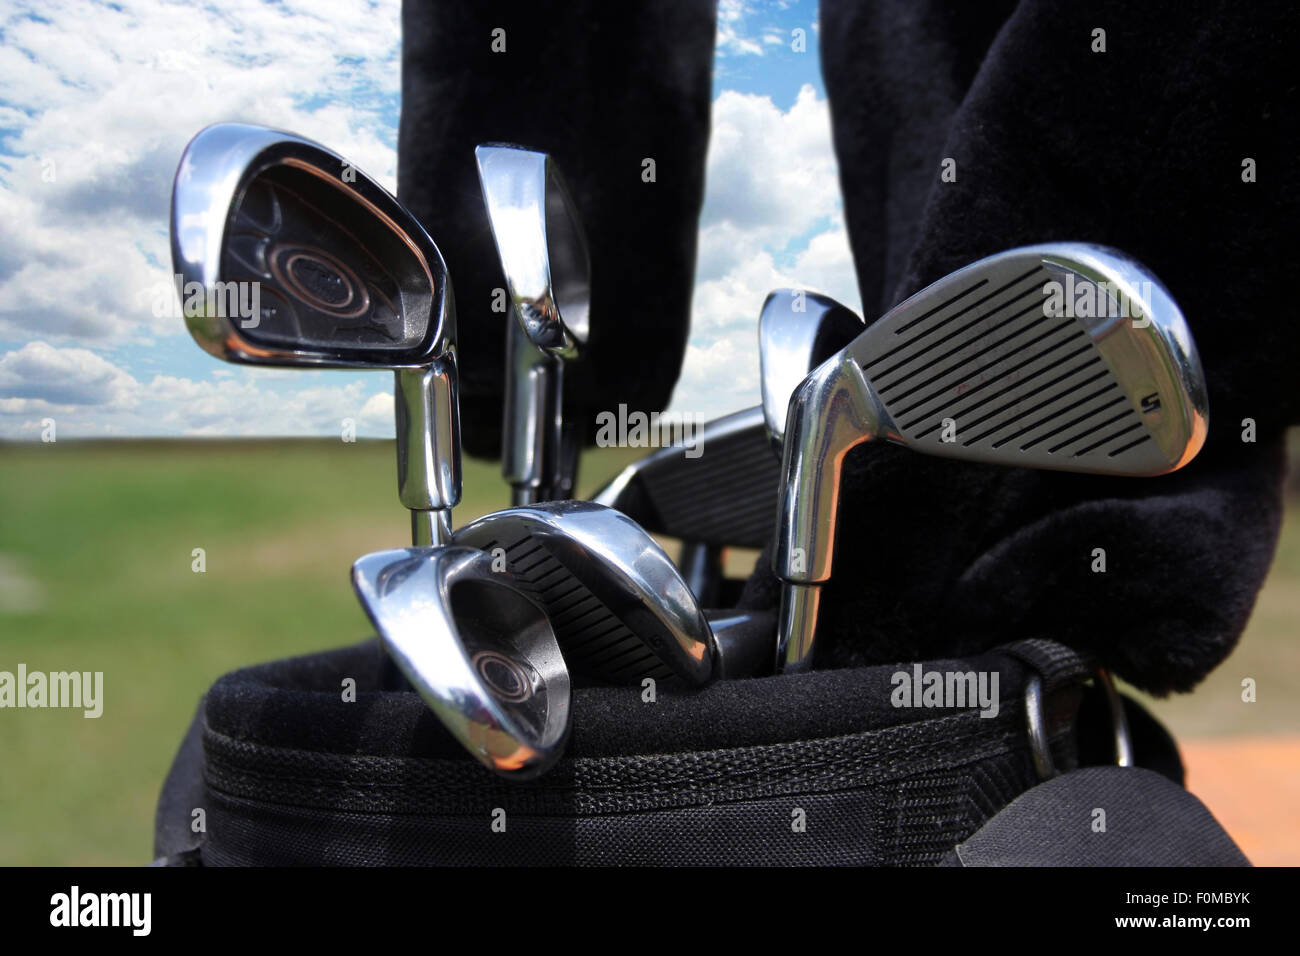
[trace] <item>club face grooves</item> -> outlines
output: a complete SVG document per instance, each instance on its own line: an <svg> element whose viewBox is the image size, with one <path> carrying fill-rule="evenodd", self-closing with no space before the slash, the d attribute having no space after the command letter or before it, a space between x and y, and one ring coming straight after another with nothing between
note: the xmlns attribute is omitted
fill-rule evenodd
<svg viewBox="0 0 1300 956"><path fill-rule="evenodd" d="M1153 277L1114 251L1080 244L1056 244L1009 251L958 271L908 300L869 329L850 349L888 417L894 439L931 454L1029 467L1152 476L1175 469L1195 454L1207 425L1201 372L1181 314ZM1081 295L1091 286L1091 305L1071 313L1079 299L1064 298L1064 310L1048 308L1050 282Z"/></svg>
<svg viewBox="0 0 1300 956"><path fill-rule="evenodd" d="M499 547L505 555L507 568L523 590L540 603L546 609L561 649L571 669L617 683L644 676L662 680L672 676L671 670L590 590L581 584L544 546L531 536L526 535L512 541L494 539L484 542L482 549L493 554Z"/></svg>
<svg viewBox="0 0 1300 956"><path fill-rule="evenodd" d="M491 554L495 563L546 610L571 671L609 683L634 683L648 677L658 680L677 676L696 686L713 678L717 654L712 632L693 595L671 560L640 526L616 510L596 502L558 501L516 507L477 518L453 532L453 542Z"/></svg>

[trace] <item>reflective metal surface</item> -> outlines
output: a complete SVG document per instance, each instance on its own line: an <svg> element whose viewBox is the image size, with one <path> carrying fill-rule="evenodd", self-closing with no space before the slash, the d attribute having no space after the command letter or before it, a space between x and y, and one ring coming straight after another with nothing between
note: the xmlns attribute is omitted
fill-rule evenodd
<svg viewBox="0 0 1300 956"><path fill-rule="evenodd" d="M400 496L421 536L450 524L447 517L414 512L447 511L460 499L459 420L456 403L455 315L451 287L441 253L414 217L377 183L332 151L292 133L244 124L220 124L201 130L184 150L172 189L171 248L187 325L197 343L216 357L238 363L289 367L395 369Z"/></svg>
<svg viewBox="0 0 1300 956"><path fill-rule="evenodd" d="M568 190L553 160L546 154L506 145L481 145L475 150L480 182L516 323L541 356L532 353L511 327L507 334L507 385L503 442L503 473L514 489L516 505L571 492L577 457L567 451L562 433L564 363L578 357L588 338L590 301L590 264L584 233Z"/></svg>
<svg viewBox="0 0 1300 956"><path fill-rule="evenodd" d="M512 504L519 505L546 499L553 479L549 448L559 440L555 386L559 380L554 373L557 360L534 346L514 318L508 318L506 334L506 359L507 373L504 385L502 460L502 473L512 489Z"/></svg>
<svg viewBox="0 0 1300 956"><path fill-rule="evenodd" d="M671 560L646 532L624 514L592 502L564 501L542 503L499 511L474 520L453 533L455 544L477 548L493 556L547 612L571 671L621 683L678 676L697 686L713 678L716 654L711 630L695 599Z"/></svg>
<svg viewBox="0 0 1300 956"><path fill-rule="evenodd" d="M1025 692L1026 727L1031 755L1040 780L1048 780L1058 775L1048 737L1041 675L1034 673L1027 678ZM1123 767L1135 766L1131 734L1123 701L1108 670L1100 669L1095 674L1095 681L1105 695L1114 743L1114 764Z"/></svg>
<svg viewBox="0 0 1300 956"><path fill-rule="evenodd" d="M827 296L805 289L783 288L769 292L761 311L758 326L762 406L767 434L776 453L780 456L784 440L786 414L791 396L810 371L862 331L864 322L856 313Z"/></svg>
<svg viewBox="0 0 1300 956"><path fill-rule="evenodd" d="M570 680L557 640L542 608L505 573L493 570L491 556L470 548L440 547L382 551L363 556L354 563L351 577L361 603L389 654L438 718L465 748L486 767L506 777L525 780L543 773L561 756L570 726Z"/></svg>
<svg viewBox="0 0 1300 956"><path fill-rule="evenodd" d="M641 524L648 531L708 546L762 548L772 540L780 466L772 455L766 435L762 408L756 406L704 423L695 439L698 456L693 456L690 446L679 445L657 450L628 466L593 497L594 501L617 509Z"/></svg>
<svg viewBox="0 0 1300 956"><path fill-rule="evenodd" d="M842 458L854 446L880 437L926 453L979 462L1114 475L1155 476L1182 467L1198 453L1207 432L1208 415L1203 373L1186 323L1170 295L1146 269L1116 250L1076 243L1056 243L1017 249L991 256L944 278L901 303L809 375L790 400L773 568L791 586L781 617L778 656L787 670L809 667L817 608L805 590L830 576Z"/></svg>
<svg viewBox="0 0 1300 956"><path fill-rule="evenodd" d="M1096 682L1102 689L1106 699L1113 732L1115 765L1124 767L1136 766L1129 724L1122 697L1115 685L1113 678L1107 670L1099 669L1096 674Z"/></svg>
<svg viewBox="0 0 1300 956"><path fill-rule="evenodd" d="M709 607L717 597L723 577L721 549L730 546L760 549L771 541L780 474L779 462L772 459L771 448L780 456L789 396L814 366L848 342L863 328L862 318L829 297L808 290L778 289L768 295L758 322L763 405L706 422L699 437L704 453L693 458L683 446L656 451L627 467L593 498L626 513L649 531L683 539L681 570L702 604Z"/></svg>
<svg viewBox="0 0 1300 956"><path fill-rule="evenodd" d="M1044 696L1041 677L1035 673L1027 677L1025 689L1025 704L1026 728L1031 755L1037 775L1042 782L1056 777L1057 772L1048 737L1044 706Z"/></svg>

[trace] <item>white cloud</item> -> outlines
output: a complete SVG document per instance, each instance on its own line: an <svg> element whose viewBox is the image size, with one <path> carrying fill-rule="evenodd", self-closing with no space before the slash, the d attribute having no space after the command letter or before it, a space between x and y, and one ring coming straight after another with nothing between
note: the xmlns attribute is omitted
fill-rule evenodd
<svg viewBox="0 0 1300 956"><path fill-rule="evenodd" d="M746 18L755 12L753 5L741 0L719 0L717 8L717 24L715 42L716 53L720 56L764 55L763 45L746 34Z"/></svg>
<svg viewBox="0 0 1300 956"><path fill-rule="evenodd" d="M837 168L832 149L828 105L806 84L788 111L781 111L769 97L724 90L713 105L713 127L708 156L706 199L701 219L699 278L704 281L718 277L763 247L778 253L823 221L838 214L840 200Z"/></svg>
<svg viewBox="0 0 1300 956"><path fill-rule="evenodd" d="M398 0L364 4L233 0L214 6L167 3L156 0L120 0L112 6L90 0L18 0L4 21L5 43L0 48L0 127L13 130L3 141L0 168L0 339L25 339L35 329L54 342L71 339L108 344L184 334L180 324L152 314L148 290L170 273L167 226L171 179L185 142L205 124L236 119L291 129L329 144L390 188L395 184L395 109L400 90L400 16Z"/></svg>
<svg viewBox="0 0 1300 956"><path fill-rule="evenodd" d="M365 401L358 414L357 418L358 424L379 432L390 432L393 428L395 409L394 396L392 391L375 394Z"/></svg>
<svg viewBox="0 0 1300 956"><path fill-rule="evenodd" d="M355 418L360 433L392 436L392 397L384 374L213 367L198 379L152 374L153 368L181 368L171 351L194 349L176 316L154 314L153 298L171 272L167 225L171 176L186 141L206 123L235 119L291 129L330 145L390 188L395 184L395 127L400 86L400 0L363 4L230 0L215 7L150 0L121 0L111 5L91 0L12 0L2 21L6 41L0 47L0 241L0 343L16 343L8 354L0 346L0 437L36 436L43 416L59 419L59 434L337 434L342 418ZM842 224L826 103L807 85L787 111L765 96L725 90L714 101L706 200L701 222L692 337L673 408L717 415L758 401L755 319L767 291L783 284L818 288L856 308L857 295ZM771 7L741 0L720 0L716 54L724 60L776 53L788 35L770 22ZM136 364L142 346L168 360ZM109 360L120 354L131 370Z"/></svg>
<svg viewBox="0 0 1300 956"><path fill-rule="evenodd" d="M767 293L777 287L808 288L825 293L860 313L856 279L842 220L837 168L833 152L827 103L806 85L788 111L781 111L768 97L725 91L714 102L705 204L702 212L690 342L671 408L715 417L759 402L757 319Z"/></svg>
<svg viewBox="0 0 1300 956"><path fill-rule="evenodd" d="M92 352L81 348L57 349L42 341L26 343L22 348L0 356L0 398L33 402L38 407L124 405L131 401L138 384L131 376Z"/></svg>
<svg viewBox="0 0 1300 956"><path fill-rule="evenodd" d="M355 420L358 434L370 437L393 437L393 396L377 391L378 380L390 380L385 373L303 373L287 377L272 370L245 368L237 375L200 381L160 374L142 383L99 355L81 348L57 349L41 341L0 355L0 437L27 438L39 436L44 418L55 418L60 437L115 435L193 435L260 436L339 434L345 418Z"/></svg>

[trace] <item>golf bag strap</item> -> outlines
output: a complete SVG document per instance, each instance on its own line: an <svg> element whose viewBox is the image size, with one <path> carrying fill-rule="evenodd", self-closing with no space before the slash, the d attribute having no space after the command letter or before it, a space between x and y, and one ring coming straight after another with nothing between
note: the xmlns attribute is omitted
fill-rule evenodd
<svg viewBox="0 0 1300 956"><path fill-rule="evenodd" d="M1094 672L1095 666L1089 659L1073 649L1050 639L1034 638L1007 644L1000 648L1002 652L1021 661L1037 672L1043 683L1044 690L1051 692L1066 684L1077 683Z"/></svg>
<svg viewBox="0 0 1300 956"><path fill-rule="evenodd" d="M1094 766L1074 770L1032 788L1017 797L944 857L940 866L1250 866L1248 860L1208 809L1193 795L1160 773L1138 767Z"/></svg>

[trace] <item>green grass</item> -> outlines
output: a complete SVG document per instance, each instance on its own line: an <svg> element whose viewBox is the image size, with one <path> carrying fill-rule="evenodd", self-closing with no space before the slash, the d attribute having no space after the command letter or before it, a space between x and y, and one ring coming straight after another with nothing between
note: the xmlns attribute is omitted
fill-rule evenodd
<svg viewBox="0 0 1300 956"><path fill-rule="evenodd" d="M0 710L0 864L140 864L151 856L153 811L159 787L201 694L220 674L251 663L343 645L371 633L346 578L352 559L367 551L408 543L407 514L398 506L392 442L133 442L0 445L0 669L103 671L105 712L97 721L66 710ZM1287 526L1276 566L1240 650L1191 697L1154 705L1178 735L1295 730L1300 724L1300 644L1291 639L1300 615L1300 529L1296 520ZM495 463L466 460L461 520L507 505L507 492ZM594 452L583 460L581 493L588 493L639 453L627 449ZM1239 683L1244 675L1260 681L1260 703L1241 705ZM206 573L190 570L195 547L206 550Z"/></svg>

